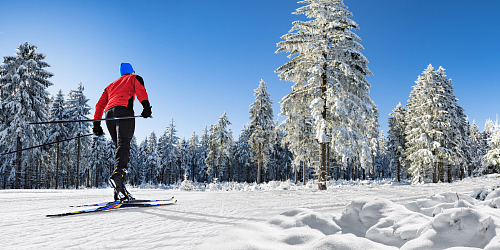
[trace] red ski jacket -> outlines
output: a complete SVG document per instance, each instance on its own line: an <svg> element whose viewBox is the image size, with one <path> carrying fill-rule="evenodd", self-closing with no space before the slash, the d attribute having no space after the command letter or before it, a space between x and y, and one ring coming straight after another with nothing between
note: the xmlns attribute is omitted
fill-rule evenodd
<svg viewBox="0 0 500 250"><path fill-rule="evenodd" d="M114 107L119 106L127 107L133 110L133 104L136 94L139 101L141 102L145 100L148 100L148 96L144 86L144 82L141 76L135 75L124 75L109 85L104 91L96 105L94 119L101 119L104 112Z"/></svg>

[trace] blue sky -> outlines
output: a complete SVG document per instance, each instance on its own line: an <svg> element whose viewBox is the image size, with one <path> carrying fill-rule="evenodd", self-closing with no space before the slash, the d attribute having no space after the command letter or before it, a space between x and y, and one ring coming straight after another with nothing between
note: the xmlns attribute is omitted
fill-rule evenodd
<svg viewBox="0 0 500 250"><path fill-rule="evenodd" d="M302 5L293 0L245 0L127 1L3 1L0 8L0 56L13 55L19 44L27 41L38 46L38 52L48 55L45 61L52 65L47 70L55 74L50 80L55 84L47 90L53 95L61 88L65 95L82 81L90 105L94 107L104 88L119 77L120 62L129 62L144 79L153 109L153 119L137 119L136 134L139 142L154 131L159 138L173 116L179 136L189 138L195 129L199 135L204 127L215 123L225 111L233 124L231 128L236 140L244 124L249 122L249 106L254 100L253 94L261 78L268 83L268 90L274 102L275 120L279 113L279 100L290 92L292 83L280 81L274 70L288 60L285 53L275 54L280 37L290 30L293 21L307 19L290 13ZM368 66L374 75L368 77L371 87L371 97L379 107L381 130L387 131L387 118L398 103L406 104L415 81L429 63L436 68L442 65L453 82L456 95L470 120L475 120L482 130L487 118L495 120L500 107L500 70L499 27L500 0L473 1L467 0L379 0L344 0L360 28L356 33L362 38L363 52L370 62ZM143 108L136 102L136 114Z"/></svg>

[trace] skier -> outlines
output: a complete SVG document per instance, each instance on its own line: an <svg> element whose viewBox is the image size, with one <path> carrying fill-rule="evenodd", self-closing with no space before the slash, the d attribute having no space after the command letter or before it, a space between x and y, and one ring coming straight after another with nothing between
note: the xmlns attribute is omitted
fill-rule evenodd
<svg viewBox="0 0 500 250"><path fill-rule="evenodd" d="M133 105L136 94L143 107L141 116L145 118L150 118L152 113L147 93L145 89L143 78L135 74L131 64L127 63L122 63L120 67L121 77L106 87L96 106L94 119L101 119L104 111L106 114L106 118L134 116ZM108 182L114 189L114 199L122 201L134 199L130 193L125 189L125 180L127 172L127 164L129 160L130 144L135 128L135 119L118 119L116 120L107 120L106 123L109 133L116 147L115 154L115 164L113 174L109 177ZM95 121L93 131L95 135L100 136L104 134L100 121Z"/></svg>

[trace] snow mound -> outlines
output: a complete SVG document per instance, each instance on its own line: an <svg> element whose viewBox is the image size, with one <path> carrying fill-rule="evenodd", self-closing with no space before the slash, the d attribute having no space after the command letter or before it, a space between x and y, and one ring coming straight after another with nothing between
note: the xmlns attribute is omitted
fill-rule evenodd
<svg viewBox="0 0 500 250"><path fill-rule="evenodd" d="M319 213L308 209L295 209L287 211L264 222L242 225L225 232L220 236L206 242L198 249L340 249L344 250L365 249L379 249L426 250L441 249L451 250L480 249L500 249L500 212L493 204L500 204L500 190L489 193L484 201L478 201L463 193L442 193L401 205L382 198L364 197L356 199L346 206L342 214L337 216Z"/></svg>

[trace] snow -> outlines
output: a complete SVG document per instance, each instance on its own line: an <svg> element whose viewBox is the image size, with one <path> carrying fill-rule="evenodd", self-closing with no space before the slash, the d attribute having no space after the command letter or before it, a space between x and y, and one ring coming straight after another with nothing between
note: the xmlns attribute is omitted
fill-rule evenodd
<svg viewBox="0 0 500 250"><path fill-rule="evenodd" d="M0 249L246 249L430 249L462 250L467 249L500 249L500 187L500 179L497 174L486 177L470 178L450 183L403 185L390 181L356 181L330 182L326 191L317 190L316 184L296 185L290 182L271 182L259 185L252 184L230 183L202 186L186 182L171 188L131 188L131 192L137 197L151 199L175 197L179 202L172 206L144 208L130 208L111 211L55 218L49 218L44 215L78 210L68 206L107 201L112 195L112 189L48 190L0 190Z"/></svg>

